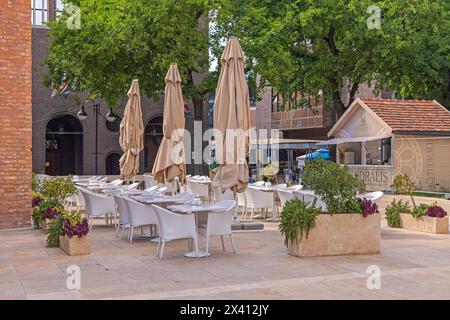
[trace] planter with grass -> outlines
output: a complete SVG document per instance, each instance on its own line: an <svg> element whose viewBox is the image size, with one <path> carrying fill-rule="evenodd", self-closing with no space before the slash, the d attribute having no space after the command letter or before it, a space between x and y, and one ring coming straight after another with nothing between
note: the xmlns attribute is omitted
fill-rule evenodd
<svg viewBox="0 0 450 320"><path fill-rule="evenodd" d="M381 225L377 205L368 200L356 201L356 194L364 189L364 185L356 178L351 175L346 167L340 166L334 163L319 160L307 165L304 180L305 185L314 190L316 195L326 204L328 213L324 213L315 205L315 201L311 203L295 198L286 202L281 214L280 225L280 230L284 237L289 254L300 257L320 256L354 254L372 254L380 252Z"/></svg>
<svg viewBox="0 0 450 320"><path fill-rule="evenodd" d="M396 228L403 228L416 231L437 234L447 234L449 231L449 223L446 211L435 203L430 206L422 203L417 206L413 196L414 189L414 185L406 175L400 175L395 178L392 187L397 193L411 195L412 207L408 201L404 202L401 200L398 201L394 199L392 203L386 208L386 218L389 226ZM408 188L403 188L400 186L408 186Z"/></svg>

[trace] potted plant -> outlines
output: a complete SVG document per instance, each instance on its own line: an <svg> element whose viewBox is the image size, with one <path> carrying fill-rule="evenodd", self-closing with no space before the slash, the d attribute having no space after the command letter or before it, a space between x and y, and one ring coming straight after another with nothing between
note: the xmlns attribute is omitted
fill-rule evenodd
<svg viewBox="0 0 450 320"><path fill-rule="evenodd" d="M49 226L49 233L47 239L47 245L50 247L59 247L69 255L85 255L90 253L90 243L88 238L89 228L88 222L86 218L82 218L80 211L69 211L63 210L60 215L53 219Z"/></svg>
<svg viewBox="0 0 450 320"><path fill-rule="evenodd" d="M35 228L41 228L46 234L47 230L47 227L51 220L55 218L59 213L62 208L62 206L58 201L51 199L46 198L39 194L34 194L32 202L33 202L33 206L32 217Z"/></svg>
<svg viewBox="0 0 450 320"><path fill-rule="evenodd" d="M434 203L431 206L423 203L417 205L413 196L415 185L407 175L399 175L394 178L393 184L391 186L397 194L403 194L411 196L412 208L407 200L405 203L401 200L397 201L396 198L386 209L386 217L389 227L402 228L423 232L438 234L447 234L449 231L449 223L446 210Z"/></svg>
<svg viewBox="0 0 450 320"><path fill-rule="evenodd" d="M288 253L299 257L348 254L363 254L380 253L381 228L377 205L367 200L357 201L356 194L364 190L364 184L350 173L346 166L341 166L335 163L318 159L308 163L305 168L304 182L306 186L314 190L316 196L324 202L327 208L327 212L322 212L316 207L316 203L307 203L295 198L286 204L281 214L280 229L285 238L285 243L288 249Z"/></svg>

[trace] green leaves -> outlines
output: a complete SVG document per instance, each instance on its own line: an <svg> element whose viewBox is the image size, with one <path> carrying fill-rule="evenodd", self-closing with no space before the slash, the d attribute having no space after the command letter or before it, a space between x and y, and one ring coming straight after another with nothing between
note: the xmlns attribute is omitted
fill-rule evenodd
<svg viewBox="0 0 450 320"><path fill-rule="evenodd" d="M325 203L329 213L361 213L362 210L356 198L357 194L364 191L365 187L364 183L356 177L351 174L346 166L342 166L333 162L322 160L324 159L317 159L306 163L305 174L303 178L304 184L314 190L315 194L321 198Z"/></svg>
<svg viewBox="0 0 450 320"><path fill-rule="evenodd" d="M222 2L214 17L215 27L212 33L213 52L217 55L223 39L231 35L238 36L247 58L246 67L249 73L261 75L261 79L258 84L254 82L252 86L261 89L267 82L286 99L297 91L315 96L322 89L325 100L342 112L352 100L354 93L348 91L355 85L356 90L360 84L376 81L375 91L387 88L407 98L421 98L436 99L449 106L450 95L448 88L450 81L450 41L448 35L450 28L450 3L445 0L428 1L422 0L406 1L400 0L351 0L347 1L325 0L303 0L299 1L281 0L230 0ZM370 16L366 9L372 5L378 6L381 11L381 29L369 29L366 24ZM334 92L334 100L329 99Z"/></svg>
<svg viewBox="0 0 450 320"><path fill-rule="evenodd" d="M177 62L183 81L186 98L204 96L211 87L202 87L203 82L199 80L195 83L190 79L195 72L202 74L208 70L208 36L207 27L203 29L199 25L208 15L208 2L204 0L188 0L184 1L172 0L81 0L81 29L68 29L66 24L68 16L64 15L50 24L50 36L51 40L50 51L45 61L49 69L44 81L48 85L58 85L64 75L68 79L77 79L77 91L88 91L90 95L102 97L112 107L117 106L127 91L132 80L138 77L142 93L149 97L158 98L164 88L164 78L170 63Z"/></svg>
<svg viewBox="0 0 450 320"><path fill-rule="evenodd" d="M299 198L295 198L286 202L281 213L280 219L279 230L285 238L284 244L288 246L289 242L293 243L303 239L303 234L307 238L310 230L315 227L315 223L317 215L321 214L321 210L315 206L315 201L311 204L298 199ZM299 233L300 235L300 239L298 239Z"/></svg>
<svg viewBox="0 0 450 320"><path fill-rule="evenodd" d="M397 201L394 199L390 205L386 207L385 213L387 222L389 227L397 228L401 227L400 217L399 213L409 213L411 212L411 208L408 201L404 202L401 200Z"/></svg>
<svg viewBox="0 0 450 320"><path fill-rule="evenodd" d="M52 201L62 204L65 199L70 196L76 193L77 191L75 184L72 181L70 176L66 177L54 177L50 179L45 180L42 184L42 195Z"/></svg>

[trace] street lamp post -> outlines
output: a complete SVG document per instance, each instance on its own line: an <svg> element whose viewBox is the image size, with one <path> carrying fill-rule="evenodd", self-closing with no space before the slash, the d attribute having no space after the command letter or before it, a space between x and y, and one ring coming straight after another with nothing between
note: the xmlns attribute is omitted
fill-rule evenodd
<svg viewBox="0 0 450 320"><path fill-rule="evenodd" d="M94 154L95 158L94 169L95 173L93 174L97 175L98 173L98 153L99 155L98 148L98 126L100 110L100 104L97 102L92 101L93 103L94 109L93 107L95 119L95 150ZM85 110L85 108L84 104L82 104L78 113L78 117L81 121L86 120L88 116ZM112 122L116 120L117 118L112 109L110 107L109 111L105 117L107 121Z"/></svg>

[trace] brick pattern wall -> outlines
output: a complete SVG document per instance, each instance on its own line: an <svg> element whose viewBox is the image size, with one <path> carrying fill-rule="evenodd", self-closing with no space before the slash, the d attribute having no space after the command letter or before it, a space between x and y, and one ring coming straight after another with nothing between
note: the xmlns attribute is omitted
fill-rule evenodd
<svg viewBox="0 0 450 320"><path fill-rule="evenodd" d="M32 122L31 105L32 101L31 34L30 1L2 0L0 14L0 126L1 130L0 139L0 228L19 227L30 225L31 197L31 168L32 164L31 151Z"/></svg>

